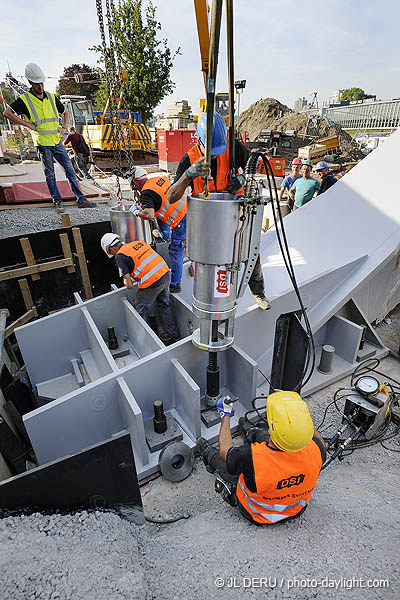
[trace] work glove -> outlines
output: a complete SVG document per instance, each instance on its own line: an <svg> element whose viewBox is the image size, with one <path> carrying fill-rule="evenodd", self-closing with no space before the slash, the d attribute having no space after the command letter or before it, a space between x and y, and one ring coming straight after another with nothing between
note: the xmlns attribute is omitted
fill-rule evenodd
<svg viewBox="0 0 400 600"><path fill-rule="evenodd" d="M134 204L129 208L129 210L134 216L138 216L139 210L140 212L140 207L138 205Z"/></svg>
<svg viewBox="0 0 400 600"><path fill-rule="evenodd" d="M199 176L203 176L207 175L208 167L205 157L202 157L189 167L185 172L186 177L191 181Z"/></svg>
<svg viewBox="0 0 400 600"><path fill-rule="evenodd" d="M244 185L245 183L245 179L244 175L240 174L233 177L232 177L226 189L228 193L233 194L240 190Z"/></svg>
<svg viewBox="0 0 400 600"><path fill-rule="evenodd" d="M231 400L227 395L224 399L220 398L217 403L217 410L220 415L221 419L224 417L231 417L232 409L232 404L230 403L225 403L225 400Z"/></svg>

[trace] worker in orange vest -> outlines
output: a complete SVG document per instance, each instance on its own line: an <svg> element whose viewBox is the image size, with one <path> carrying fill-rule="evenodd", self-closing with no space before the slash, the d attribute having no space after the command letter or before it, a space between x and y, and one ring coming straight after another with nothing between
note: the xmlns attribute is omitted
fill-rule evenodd
<svg viewBox="0 0 400 600"><path fill-rule="evenodd" d="M239 173L239 169L244 172L250 154L243 144L235 139L235 175L230 178L229 167L229 151L227 131L225 121L218 112L214 113L212 140L209 191L214 192L226 192L234 194L243 194L244 175ZM196 131L198 143L194 146L183 156L178 165L174 182L169 189L168 198L171 204L177 202L185 192L187 187L191 187L192 193L199 194L204 192L204 178L208 172L208 166L204 158L207 123L207 116L204 112L199 119ZM265 295L264 281L259 254L249 282L250 293L255 299L259 307L265 311L272 307Z"/></svg>
<svg viewBox="0 0 400 600"><path fill-rule="evenodd" d="M136 166L130 187L137 189L140 193L140 200L141 208L133 207L134 214L142 219L151 221L156 217L158 222L158 226L165 241L169 242L169 253L171 261L171 277L170 292L175 293L181 292L181 284L184 255L186 244L186 215L187 209L186 194L184 194L176 204L170 204L168 198L168 192L171 182L167 176L148 178L146 170L142 167Z"/></svg>
<svg viewBox="0 0 400 600"><path fill-rule="evenodd" d="M230 428L232 405L227 398L218 400L217 407L221 417L221 426L219 436L219 451L211 447L204 438L197 438L197 448L208 470L217 474L215 488L231 506L238 506L244 517L257 525L269 525L300 516L306 509L316 485L321 468L326 458L326 452L324 440L314 427L307 405L296 392L280 391L269 395L267 401L267 418L269 429L252 426L243 416L239 420L239 428L245 436L246 442L243 446L233 446Z"/></svg>
<svg viewBox="0 0 400 600"><path fill-rule="evenodd" d="M105 233L101 239L101 247L110 259L114 257L126 289L133 289L132 279L136 279L138 283L138 288L135 300L135 307L140 316L145 319L149 309L155 300L165 334L160 337L166 345L173 343L179 339L179 331L172 311L169 288L170 280L170 271L168 266L160 255L155 252L148 243L140 240L128 243L122 244L118 235L111 233Z"/></svg>

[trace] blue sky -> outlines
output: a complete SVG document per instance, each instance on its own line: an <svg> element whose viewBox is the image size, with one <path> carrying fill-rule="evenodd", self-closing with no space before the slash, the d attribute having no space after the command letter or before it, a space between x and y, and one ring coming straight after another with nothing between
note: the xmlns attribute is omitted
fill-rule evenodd
<svg viewBox="0 0 400 600"><path fill-rule="evenodd" d="M337 89L358 86L382 99L400 97L399 23L400 19L400 2L396 0L337 0L333 2L318 2L314 0L236 0L234 4L235 40L235 79L247 79L247 86L241 100L242 110L261 97L273 97L292 107L298 96L308 96L314 91L318 91L319 101L325 99ZM0 80L7 69L7 58L15 75L22 75L26 62L38 62L50 78L45 85L52 92L64 67L74 63L85 63L95 66L97 56L87 48L100 42L95 0L70 0L66 3L38 0L33 3L0 0L2 18L1 31ZM192 0L154 0L157 10L157 17L162 25L162 37L167 38L171 49L181 47L182 56L177 56L171 76L176 85L175 91L155 110L162 113L171 101L187 99L196 113L200 100L204 95L194 11ZM225 29L223 24L217 87L219 91L227 91Z"/></svg>

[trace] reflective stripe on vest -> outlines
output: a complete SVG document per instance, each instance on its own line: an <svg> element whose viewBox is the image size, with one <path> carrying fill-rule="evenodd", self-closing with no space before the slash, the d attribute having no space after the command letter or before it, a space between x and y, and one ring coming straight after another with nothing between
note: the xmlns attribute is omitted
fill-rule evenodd
<svg viewBox="0 0 400 600"><path fill-rule="evenodd" d="M243 473L240 475L236 490L237 498L242 507L248 512L254 521L263 524L272 524L287 518L295 516L308 504L316 484L322 464L321 452L317 444L312 439L307 446L298 452L291 453L276 451L270 448L264 443L251 443L251 450L256 491L250 491L246 484Z"/></svg>
<svg viewBox="0 0 400 600"><path fill-rule="evenodd" d="M60 142L61 137L58 129L59 117L54 98L51 93L46 92L46 98L42 101L38 99L33 95L28 92L20 96L29 110L30 117L29 121L36 124L36 131L31 131L32 137L37 144L45 146L53 146ZM52 125L57 122L57 126Z"/></svg>
<svg viewBox="0 0 400 600"><path fill-rule="evenodd" d="M155 212L155 217L160 218L165 223L173 229L180 223L186 214L187 210L186 195L183 195L181 199L176 203L170 204L168 200L168 191L171 185L171 183L167 177L154 177L147 180L142 189L142 193L146 190L150 190L156 193L160 197L161 203L160 209Z"/></svg>
<svg viewBox="0 0 400 600"><path fill-rule="evenodd" d="M155 283L166 273L169 271L169 268L161 256L154 251L145 241L136 241L122 245L117 254L122 254L131 258L134 263L134 270L130 273L131 277L135 277L139 282L139 289L146 288Z"/></svg>
<svg viewBox="0 0 400 600"><path fill-rule="evenodd" d="M248 493L239 478L238 484L246 497L248 502L249 512L261 516L272 523L278 522L285 519L291 515L282 514L284 511L299 505L303 507L307 506L308 503L304 500L299 500L298 502L288 505L281 505L277 504L271 505L254 500ZM276 512L271 513L267 513L258 511L255 505L259 506L259 507L274 511Z"/></svg>

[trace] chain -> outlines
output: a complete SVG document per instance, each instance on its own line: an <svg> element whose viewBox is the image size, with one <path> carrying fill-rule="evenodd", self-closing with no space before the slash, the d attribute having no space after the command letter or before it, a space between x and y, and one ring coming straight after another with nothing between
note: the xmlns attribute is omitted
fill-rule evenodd
<svg viewBox="0 0 400 600"><path fill-rule="evenodd" d="M128 123L129 138L129 142L130 143L126 144L125 136L122 136L122 142L124 151L128 164L128 174L132 176L134 173L134 154L131 145L131 133L130 126ZM114 2L113 0L110 0L111 7L113 18L113 26L116 30L116 22L117 20ZM122 69L121 58L119 53L117 50L116 54L117 62L117 67L122 77ZM123 110L127 113L129 112L126 105L126 100L124 95L122 95L122 101L121 105Z"/></svg>
<svg viewBox="0 0 400 600"><path fill-rule="evenodd" d="M132 171L133 165L133 154L128 155L119 114L116 103L117 89L117 72L115 58L115 54L117 54L118 63L120 66L120 57L115 51L114 28L115 30L115 8L112 0L105 0L109 45L108 49L107 47L104 24L102 0L96 0L96 5L104 58L107 88L109 100L109 111L111 118L111 135L115 166L114 174L116 175L117 199L119 205L122 205L122 192L121 188L120 177L124 175L122 171L121 150L121 143L128 158L129 171Z"/></svg>

